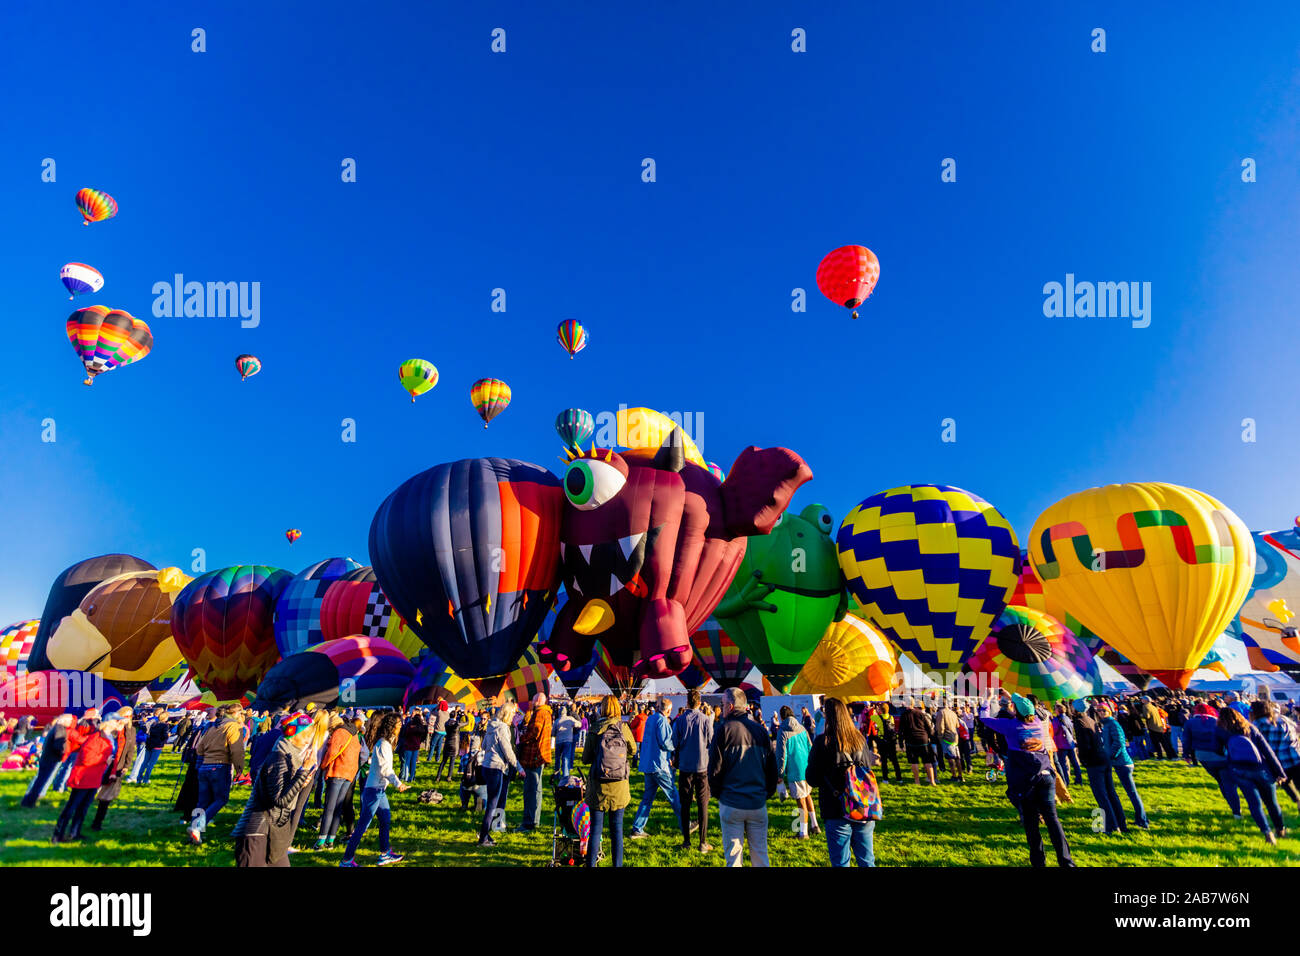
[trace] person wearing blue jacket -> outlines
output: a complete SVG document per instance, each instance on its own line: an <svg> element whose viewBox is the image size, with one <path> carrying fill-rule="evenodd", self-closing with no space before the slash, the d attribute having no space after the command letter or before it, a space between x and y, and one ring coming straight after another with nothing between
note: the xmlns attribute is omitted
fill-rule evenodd
<svg viewBox="0 0 1300 956"><path fill-rule="evenodd" d="M811 739L802 723L794 717L792 709L783 705L779 711L781 719L775 745L778 775L783 780L788 791L799 807L800 812L797 835L797 839L806 839L819 832L811 787L807 781L807 767L811 745Z"/></svg>
<svg viewBox="0 0 1300 956"><path fill-rule="evenodd" d="M1276 783L1286 780L1286 774L1274 752L1257 728L1250 724L1235 708L1226 707L1219 713L1218 728L1218 740L1236 783L1245 797L1252 817L1269 845L1276 845L1276 838L1287 836L1287 828L1276 796ZM1271 830L1264 813L1265 808L1273 825Z"/></svg>
<svg viewBox="0 0 1300 956"><path fill-rule="evenodd" d="M1133 761L1128 751L1128 743L1121 725L1112 712L1109 705L1102 703L1097 709L1101 732L1101 744L1102 754L1115 776L1120 782L1132 803L1134 811L1134 824L1143 829L1149 829L1150 825L1142 800L1135 785Z"/></svg>
<svg viewBox="0 0 1300 956"><path fill-rule="evenodd" d="M647 720L643 732L638 767L645 777L645 792L634 817L632 829L629 835L632 839L640 839L648 835L645 830L656 795L662 790L679 820L681 815L679 797L671 772L670 757L674 747L669 716L672 701L662 697L657 707Z"/></svg>
<svg viewBox="0 0 1300 956"><path fill-rule="evenodd" d="M1195 706L1194 713L1186 722L1182 730L1184 755L1189 764L1202 766L1215 781L1234 817L1241 819L1241 807L1236 781L1226 758L1222 754L1222 746L1219 739L1217 715L1210 705L1203 702Z"/></svg>

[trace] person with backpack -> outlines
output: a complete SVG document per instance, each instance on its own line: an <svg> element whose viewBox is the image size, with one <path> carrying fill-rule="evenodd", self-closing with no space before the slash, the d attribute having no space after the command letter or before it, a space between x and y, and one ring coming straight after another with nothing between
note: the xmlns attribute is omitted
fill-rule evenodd
<svg viewBox="0 0 1300 956"><path fill-rule="evenodd" d="M1061 778L1067 781L1070 777L1070 769L1072 766L1075 785L1083 785L1083 775L1076 749L1076 742L1073 723L1067 714L1065 704L1057 703L1055 709L1055 713L1051 719L1053 741L1056 748L1056 760Z"/></svg>
<svg viewBox="0 0 1300 956"><path fill-rule="evenodd" d="M769 867L767 847L768 819L766 803L776 791L778 776L771 740L765 728L748 716L748 702L744 691L736 686L725 690L723 702L723 720L716 726L710 749L709 784L711 792L717 795L726 866L741 867L744 845L748 841L751 867Z"/></svg>
<svg viewBox="0 0 1300 956"><path fill-rule="evenodd" d="M874 867L874 828L882 813L882 805L873 768L876 760L862 735L853 724L847 706L839 698L824 698L822 706L825 730L811 744L807 765L807 782L817 789L831 867L848 867L851 854L858 867Z"/></svg>
<svg viewBox="0 0 1300 956"><path fill-rule="evenodd" d="M623 814L631 799L629 782L631 761L637 752L637 744L631 728L623 722L621 705L616 697L607 694L601 701L595 726L588 734L582 754L582 761L591 766L586 797L590 815L590 830L586 867L596 867L600 856L602 837L606 817L609 821L613 867L623 866Z"/></svg>
<svg viewBox="0 0 1300 956"><path fill-rule="evenodd" d="M1114 777L1102 748L1102 736L1095 720L1089 715L1087 701L1081 699L1074 701L1072 719L1077 758L1082 764L1086 773L1090 789L1098 806L1103 812L1105 835L1117 832L1127 833L1128 826L1115 788Z"/></svg>
<svg viewBox="0 0 1300 956"><path fill-rule="evenodd" d="M1119 722L1111 713L1108 705L1103 703L1098 706L1097 711L1101 733L1102 752L1111 771L1122 785L1132 804L1135 816L1134 824L1143 829L1149 829L1150 825L1143 802L1135 784L1133 760L1129 753L1124 731Z"/></svg>
<svg viewBox="0 0 1300 956"><path fill-rule="evenodd" d="M1195 705L1193 713L1184 724L1182 734L1182 746L1185 758L1190 765L1200 765L1215 781L1235 819L1241 819L1240 799L1237 786L1227 759L1223 754L1218 734L1218 713L1209 703L1201 702Z"/></svg>
<svg viewBox="0 0 1300 956"><path fill-rule="evenodd" d="M794 717L793 710L787 705L780 708L775 748L778 775L799 808L797 838L803 840L820 833L812 797L812 788L807 778L808 762L812 744L810 736L801 722Z"/></svg>
<svg viewBox="0 0 1300 956"><path fill-rule="evenodd" d="M1033 702L1027 698L1017 694L1011 697L1015 718L991 717L982 720L994 732L1002 735L1006 746L1005 762L1008 800L1019 810L1029 846L1031 867L1045 867L1046 861L1039 820L1046 826L1060 867L1074 867L1068 842L1056 810L1057 782L1052 754L1054 747L1047 724L1037 716Z"/></svg>
<svg viewBox="0 0 1300 956"><path fill-rule="evenodd" d="M486 791L485 810L479 833L478 847L492 847L496 845L491 835L494 815L499 808L504 816L510 777L519 773L520 767L512 743L514 718L517 712L516 704L509 700L497 708L484 730L481 766L483 781Z"/></svg>
<svg viewBox="0 0 1300 956"><path fill-rule="evenodd" d="M1220 712L1218 724L1218 738L1236 783L1245 797L1251 815L1268 844L1276 846L1277 837L1285 837L1287 833L1285 821L1276 797L1276 784L1286 780L1285 772L1272 749L1259 731L1246 720L1237 709L1226 707Z"/></svg>

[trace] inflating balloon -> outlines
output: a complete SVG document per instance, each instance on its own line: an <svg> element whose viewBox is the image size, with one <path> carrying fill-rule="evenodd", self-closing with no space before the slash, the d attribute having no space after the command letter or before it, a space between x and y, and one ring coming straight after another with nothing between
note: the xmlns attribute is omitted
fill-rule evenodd
<svg viewBox="0 0 1300 956"><path fill-rule="evenodd" d="M701 688L712 678L700 665L697 657L693 657L691 663L681 672L676 677L686 690Z"/></svg>
<svg viewBox="0 0 1300 956"><path fill-rule="evenodd" d="M1198 670L1205 669L1213 670L1220 674L1226 679L1231 679L1232 676L1226 665L1223 656L1217 651L1212 649L1205 657L1198 666Z"/></svg>
<svg viewBox="0 0 1300 956"><path fill-rule="evenodd" d="M176 567L154 571L129 572L107 579L90 591L56 629L46 647L47 658L59 669L100 672L125 693L131 693L177 665L184 658L171 632L171 613L176 596L192 579Z"/></svg>
<svg viewBox="0 0 1300 956"><path fill-rule="evenodd" d="M1117 651L1172 689L1185 689L1198 664L1234 616L1249 591L1255 573L1255 550L1250 534L1238 517L1219 501L1199 491L1167 483L1130 483L1096 488L1070 495L1048 508L1033 525L1028 550L1046 595L1059 601Z"/></svg>
<svg viewBox="0 0 1300 956"><path fill-rule="evenodd" d="M484 427L487 428L490 421L506 409L511 400L511 389L502 379L484 378L476 381L471 388L471 401L475 409L484 422Z"/></svg>
<svg viewBox="0 0 1300 956"><path fill-rule="evenodd" d="M1010 522L987 501L961 489L938 485L910 485L884 491L865 500L847 515L837 535L840 566L850 592L859 602L867 619L926 671L953 674L987 634L1015 588L1019 548Z"/></svg>
<svg viewBox="0 0 1300 956"><path fill-rule="evenodd" d="M379 585L373 567L363 566L349 572L329 583L321 599L320 618L320 630L323 640L328 641L354 635L383 638L399 650L408 659L415 659L426 646L419 637L392 608Z"/></svg>
<svg viewBox="0 0 1300 956"><path fill-rule="evenodd" d="M60 714L69 713L79 717L89 709L98 709L101 714L127 706L129 696L96 673L46 669L32 670L0 684L0 710L9 718L30 717L37 726L46 725Z"/></svg>
<svg viewBox="0 0 1300 956"><path fill-rule="evenodd" d="M896 655L888 640L869 623L851 614L847 614L840 620L830 624L793 684L792 692L796 694L821 694L849 701L880 700L887 697L894 685L897 668Z"/></svg>
<svg viewBox="0 0 1300 956"><path fill-rule="evenodd" d="M65 616L71 614L90 591L104 580L130 571L153 571L158 569L146 561L126 554L113 553L86 559L65 569L53 582L41 618L35 641L29 653L28 670L51 670L53 666L46 655L45 648L50 638Z"/></svg>
<svg viewBox="0 0 1300 956"><path fill-rule="evenodd" d="M868 248L858 245L850 245L835 249L824 257L817 270L816 281L821 292L833 302L851 310L853 320L858 318L857 307L870 296L879 277L880 269L877 257Z"/></svg>
<svg viewBox="0 0 1300 956"><path fill-rule="evenodd" d="M316 562L295 576L284 586L277 599L274 615L274 635L281 657L287 657L325 640L321 626L321 612L324 595L332 583L361 568L359 563L347 557L336 557Z"/></svg>
<svg viewBox="0 0 1300 956"><path fill-rule="evenodd" d="M508 699L512 699L521 704L528 702L540 693L550 694L549 679L553 669L539 660L535 647L530 647L524 652L513 671L507 675L502 688L502 694Z"/></svg>
<svg viewBox="0 0 1300 956"><path fill-rule="evenodd" d="M1049 599L1045 594L1026 552L1022 551L1016 588L1007 604L1031 608L1045 613L1060 622L1075 635L1076 639L1085 644L1095 656L1100 653L1106 646L1101 637L1086 627L1056 600Z"/></svg>
<svg viewBox="0 0 1300 956"><path fill-rule="evenodd" d="M115 199L107 193L93 188L86 187L79 190L75 198L76 204L83 217L83 225L101 221L114 217L118 211L118 205Z"/></svg>
<svg viewBox="0 0 1300 956"><path fill-rule="evenodd" d="M431 649L424 647L415 662L415 674L403 697L403 706L409 706L442 700L472 708L485 699L478 687L456 675Z"/></svg>
<svg viewBox="0 0 1300 956"><path fill-rule="evenodd" d="M73 299L78 295L98 293L104 285L104 278L98 270L86 264L77 262L66 263L61 269L60 278L66 289L70 292L69 299Z"/></svg>
<svg viewBox="0 0 1300 956"><path fill-rule="evenodd" d="M285 533L285 537L292 546L302 535L302 532L298 529L288 529Z"/></svg>
<svg viewBox="0 0 1300 956"><path fill-rule="evenodd" d="M998 618L990 633L967 662L967 670L976 675L996 676L1001 689L1024 696L1034 695L1040 701L1072 700L1101 694L1103 689L1096 661L1090 649L1076 638L1061 622L1041 611L1010 604Z"/></svg>
<svg viewBox="0 0 1300 956"><path fill-rule="evenodd" d="M557 339L560 345L568 352L571 359L588 344L588 336L584 327L574 319L562 321L557 328Z"/></svg>
<svg viewBox="0 0 1300 956"><path fill-rule="evenodd" d="M769 534L750 537L738 573L713 615L737 645L782 694L787 692L833 621L843 617L847 607L847 596L842 582L833 533L834 523L826 506L813 503L797 515L784 513Z"/></svg>
<svg viewBox="0 0 1300 956"><path fill-rule="evenodd" d="M172 613L172 630L177 644L198 679L219 700L235 700L246 691L256 687L280 656L275 641L273 617L277 598L294 575L286 570L257 565L231 567L208 572L192 580L176 598Z"/></svg>
<svg viewBox="0 0 1300 956"><path fill-rule="evenodd" d="M399 705L415 674L415 667L393 646L381 638L353 636L314 645L284 658L270 669L258 686L256 696L259 706L270 708L281 706L301 707L309 702L324 707L340 703L356 707L391 707Z"/></svg>
<svg viewBox="0 0 1300 956"><path fill-rule="evenodd" d="M399 365L399 379L403 387L410 393L413 404L416 397L430 390L437 385L439 374L437 368L430 362L420 359L408 359Z"/></svg>
<svg viewBox="0 0 1300 956"><path fill-rule="evenodd" d="M84 384L92 385L95 377L104 372L129 365L146 357L153 347L153 337L148 325L124 311L97 305L77 310L71 314L66 323L67 337L84 365L87 375Z"/></svg>
<svg viewBox="0 0 1300 956"><path fill-rule="evenodd" d="M567 448L579 449L593 436L595 429L594 417L588 412L581 409L571 408L563 411L557 416L555 423L555 430Z"/></svg>
<svg viewBox="0 0 1300 956"><path fill-rule="evenodd" d="M26 672L28 659L35 643L40 620L35 619L13 623L0 631L0 682L19 676Z"/></svg>
<svg viewBox="0 0 1300 956"><path fill-rule="evenodd" d="M1144 690L1153 680L1152 675L1138 667L1114 649L1104 645L1097 657L1113 669L1122 677L1139 690Z"/></svg>
<svg viewBox="0 0 1300 956"><path fill-rule="evenodd" d="M720 482L725 481L726 475L722 468L717 464L713 462L707 462L706 465L707 470L717 478Z"/></svg>
<svg viewBox="0 0 1300 956"><path fill-rule="evenodd" d="M1290 675L1300 674L1300 637L1297 633L1300 611L1300 531L1294 526L1283 530L1252 533L1257 559L1251 587L1240 610L1230 626L1230 632L1245 643L1251 669L1272 672L1280 670Z"/></svg>
<svg viewBox="0 0 1300 956"><path fill-rule="evenodd" d="M647 678L636 675L630 666L615 663L610 653L602 644L598 644L595 670L600 679L605 682L615 696L629 695L633 697L638 697L648 684Z"/></svg>
<svg viewBox="0 0 1300 956"><path fill-rule="evenodd" d="M249 354L240 354L235 361L236 368L241 376L241 381L245 380L249 377L258 374L261 370L261 362L256 356Z"/></svg>
<svg viewBox="0 0 1300 956"><path fill-rule="evenodd" d="M754 667L753 663L744 655L714 618L710 617L690 636L693 652L693 663L704 671L724 689L739 686Z"/></svg>
<svg viewBox="0 0 1300 956"><path fill-rule="evenodd" d="M425 643L463 679L503 678L511 672L543 622L557 589L562 490L551 472L528 462L497 458L477 458L439 465L411 478L390 495L377 510L370 529L369 550L377 579L391 604Z"/></svg>

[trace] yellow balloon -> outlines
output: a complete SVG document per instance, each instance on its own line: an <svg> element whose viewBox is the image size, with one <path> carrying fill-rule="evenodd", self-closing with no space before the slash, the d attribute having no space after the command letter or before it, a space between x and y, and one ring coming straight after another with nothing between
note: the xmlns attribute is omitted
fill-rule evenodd
<svg viewBox="0 0 1300 956"><path fill-rule="evenodd" d="M1060 602L1072 615L1140 668L1152 674L1170 688L1185 689L1197 667L1238 610L1253 582L1256 550L1245 524L1221 502L1197 490L1166 483L1129 483L1095 488L1068 496L1047 509L1032 526L1028 552L1047 599Z"/></svg>
<svg viewBox="0 0 1300 956"><path fill-rule="evenodd" d="M832 623L798 675L791 692L795 694L820 694L837 697L846 701L883 700L887 698L894 684L897 667L897 657L889 642L869 623L851 614L846 614L841 621Z"/></svg>

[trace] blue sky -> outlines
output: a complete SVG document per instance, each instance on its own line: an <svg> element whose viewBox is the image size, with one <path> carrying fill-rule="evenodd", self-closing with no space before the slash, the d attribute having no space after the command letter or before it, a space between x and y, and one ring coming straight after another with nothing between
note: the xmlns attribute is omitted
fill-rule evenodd
<svg viewBox="0 0 1300 956"><path fill-rule="evenodd" d="M746 444L782 444L801 452L817 475L795 502L824 501L837 518L874 491L911 481L956 484L993 501L1024 535L1042 509L1072 491L1115 480L1170 480L1219 496L1254 529L1288 527L1295 513L1294 328L1300 9L1280 3L1242 10L1193 4L1177 22L1116 4L1049 9L1041 5L746 5L743 15L673 2L638 8L316 3L307 17L243 1L194 11L106 12L98 3L0 14L10 75L28 78L5 103L0 175L7 184L0 267L9 337L0 424L5 460L0 620L39 615L52 577L79 558L116 549L186 569L200 547L210 568L248 561L298 568L334 553L365 560L369 519L389 490L420 469L459 457L500 454L558 467L553 416L567 406L613 411L620 403L704 414L704 455L726 467ZM102 270L105 290L76 304L122 307L152 324L154 354L87 387L62 327L70 309L57 270L72 259ZM1044 317L1042 286L1065 278L1152 283L1152 323ZM152 317L155 281L260 281L261 320ZM815 268L826 251L849 242L870 246L883 264L879 287L856 323L815 291ZM509 381L514 402L485 432L468 401L469 383L484 375ZM395 379L398 363L413 356L435 362L442 381L412 407ZM83 229L72 196L84 184L108 190L121 204L118 218ZM587 325L592 345L571 362L553 338L564 317ZM242 351L262 357L264 373L241 384L232 361ZM808 290L807 313L791 313L793 288ZM190 52L192 28L206 29L207 53ZM957 182L939 181L943 158L957 159ZM1258 182L1241 182L1242 158L1257 160ZM340 181L343 158L357 159L357 183ZM1241 442L1241 419L1257 420L1257 442ZM942 419L956 419L957 442L940 442ZM807 31L807 53L791 52L792 29ZM492 289L506 289L507 312L490 311ZM57 182L41 182L43 158L57 160ZM1090 51L1093 28L1106 29L1106 53ZM357 442L341 442L342 419L356 420ZM490 52L495 27L506 29L506 53ZM44 418L56 420L57 442L40 441ZM657 182L641 182L644 157L656 161ZM68 33L69 22L85 24L93 44ZM291 550L285 528L304 531Z"/></svg>

